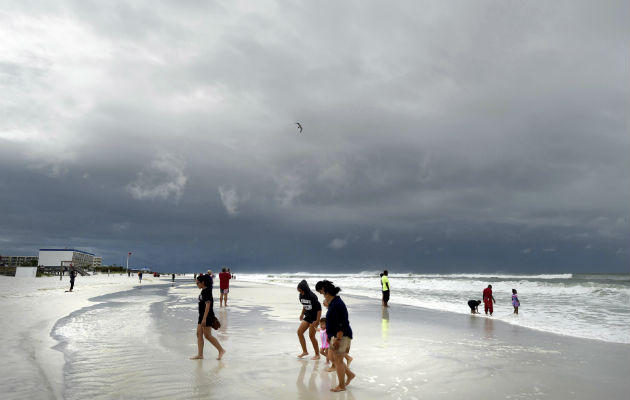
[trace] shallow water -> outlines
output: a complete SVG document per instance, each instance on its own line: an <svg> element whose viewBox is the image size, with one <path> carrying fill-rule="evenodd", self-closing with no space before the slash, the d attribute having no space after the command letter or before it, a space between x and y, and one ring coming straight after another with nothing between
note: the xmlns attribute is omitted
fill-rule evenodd
<svg viewBox="0 0 630 400"><path fill-rule="evenodd" d="M470 312L466 302L471 299L481 299L481 291L491 283L496 301L494 318L516 325L559 334L619 343L630 343L630 274L565 274L543 275L505 274L389 274L392 291L390 302L394 303L465 314ZM306 279L313 287L318 280L330 279L346 293L373 298L381 298L379 272L366 272L357 274L310 274L306 273L284 274L238 274L239 280L295 286L302 279ZM514 315L511 303L512 288L517 289L520 302L519 315ZM483 303L479 308L483 313Z"/></svg>
<svg viewBox="0 0 630 400"><path fill-rule="evenodd" d="M154 305L166 299L166 288L145 286L141 288L93 299L102 303L79 310L58 321L52 333L53 337L60 342L58 349L64 352L66 362L64 370L65 390L64 397L68 399L128 398L131 393L139 394L139 386L149 387L155 398L172 398L173 392L172 387L154 372L170 362L174 355L161 346L159 339L160 335L155 326L155 319L151 315Z"/></svg>
<svg viewBox="0 0 630 400"><path fill-rule="evenodd" d="M335 374L325 372L325 361L299 360L295 357L299 348L295 332L298 324L299 304L293 290L265 287L253 288L233 287L229 309L215 307L215 311L222 323L221 329L213 333L228 351L223 361L215 361L217 351L206 341L205 360L188 360L196 351L195 333L198 289L188 282L181 282L171 286L147 286L96 298L99 304L83 308L58 321L52 333L65 357L63 398L72 399L167 399L362 399L403 398L458 399L465 395L474 398L570 398L566 388L574 389L574 398L592 398L593 393L620 393L620 376L625 376L628 366L624 363L627 345L594 342L568 338L561 341L555 336L503 324L495 319L422 310L414 307L398 307L382 310L378 301L348 301L355 336L351 352L355 357L353 364L357 377L350 390L342 394L331 394L328 389L336 385ZM591 375L596 379L606 378L611 381L600 388L587 381Z"/></svg>

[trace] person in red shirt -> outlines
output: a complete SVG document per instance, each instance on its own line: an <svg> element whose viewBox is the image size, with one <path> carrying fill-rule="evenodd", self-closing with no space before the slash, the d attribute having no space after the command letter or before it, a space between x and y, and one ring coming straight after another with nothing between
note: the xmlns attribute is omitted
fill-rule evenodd
<svg viewBox="0 0 630 400"><path fill-rule="evenodd" d="M231 278L231 274L227 268L223 268L221 273L219 273L220 287L220 307L224 305L227 306L227 302L229 290L229 281Z"/></svg>
<svg viewBox="0 0 630 400"><path fill-rule="evenodd" d="M488 287L487 288L483 290L482 298L483 298L485 313L487 315L489 311L491 317L493 313L493 303L496 303L492 293L492 285L488 285Z"/></svg>

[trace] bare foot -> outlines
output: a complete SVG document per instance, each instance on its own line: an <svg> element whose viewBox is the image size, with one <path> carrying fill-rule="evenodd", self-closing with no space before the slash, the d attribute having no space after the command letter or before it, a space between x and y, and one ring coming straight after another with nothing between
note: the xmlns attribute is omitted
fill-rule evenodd
<svg viewBox="0 0 630 400"><path fill-rule="evenodd" d="M198 356L190 357L191 360L193 360L203 359L203 356L197 355Z"/></svg>
<svg viewBox="0 0 630 400"><path fill-rule="evenodd" d="M338 386L334 388L331 388L330 391L333 392L338 392L345 391L345 387L343 388L339 386Z"/></svg>
<svg viewBox="0 0 630 400"><path fill-rule="evenodd" d="M356 375L354 373L350 373L350 375L348 375L348 377L345 383L346 386L348 386L353 379L354 379Z"/></svg>
<svg viewBox="0 0 630 400"><path fill-rule="evenodd" d="M351 362L353 361L353 357L352 357L348 355L346 356L347 366L349 367Z"/></svg>
<svg viewBox="0 0 630 400"><path fill-rule="evenodd" d="M219 350L219 356L218 354L217 360L221 360L223 356L226 352L225 350L221 350L220 352Z"/></svg>
<svg viewBox="0 0 630 400"><path fill-rule="evenodd" d="M331 372L336 371L336 367L333 365L325 370L328 372Z"/></svg>
<svg viewBox="0 0 630 400"><path fill-rule="evenodd" d="M302 358L308 355L308 353L306 352L304 352L297 356L298 358Z"/></svg>
<svg viewBox="0 0 630 400"><path fill-rule="evenodd" d="M316 355L312 357L311 360L318 360L320 359L320 355Z"/></svg>

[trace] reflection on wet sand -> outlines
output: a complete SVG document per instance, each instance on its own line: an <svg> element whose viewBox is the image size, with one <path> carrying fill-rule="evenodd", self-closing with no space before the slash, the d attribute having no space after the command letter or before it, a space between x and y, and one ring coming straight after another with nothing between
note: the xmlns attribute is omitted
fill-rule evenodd
<svg viewBox="0 0 630 400"><path fill-rule="evenodd" d="M494 321L490 318L486 318L484 322L484 331L485 337L489 339L493 339L494 337Z"/></svg>
<svg viewBox="0 0 630 400"><path fill-rule="evenodd" d="M492 318L472 315L470 315L469 322L470 327L476 328L476 330L480 330L482 323L483 325L483 331L484 337L490 339L494 339L495 336L494 331L494 321Z"/></svg>
<svg viewBox="0 0 630 400"><path fill-rule="evenodd" d="M229 333L227 332L228 324L228 314L225 309L220 309L217 316L221 324L221 328L217 331L225 334Z"/></svg>
<svg viewBox="0 0 630 400"><path fill-rule="evenodd" d="M218 361L216 365L210 369L204 368L203 360L195 360L196 365L191 385L193 398L207 398L216 392L217 383L219 382L220 371L224 368L225 364L221 361Z"/></svg>
<svg viewBox="0 0 630 400"><path fill-rule="evenodd" d="M382 309L382 337L383 341L387 341L388 340L389 330L389 309L384 307Z"/></svg>
<svg viewBox="0 0 630 400"><path fill-rule="evenodd" d="M304 381L308 363L306 362L301 362L302 364L298 376L296 380L296 386L298 390L298 394L300 399L311 399L311 394L316 392L317 390L316 382L315 381L317 376L316 372L316 368L318 363L315 363L315 366L311 372L308 381L308 385L305 384Z"/></svg>

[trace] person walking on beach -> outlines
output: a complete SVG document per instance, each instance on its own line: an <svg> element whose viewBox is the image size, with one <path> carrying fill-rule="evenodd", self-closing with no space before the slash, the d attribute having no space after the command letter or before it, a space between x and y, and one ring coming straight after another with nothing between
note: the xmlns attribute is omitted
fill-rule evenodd
<svg viewBox="0 0 630 400"><path fill-rule="evenodd" d="M479 314L478 306L480 305L482 301L480 300L469 300L468 302L468 306L469 306L471 310L471 314Z"/></svg>
<svg viewBox="0 0 630 400"><path fill-rule="evenodd" d="M487 288L483 290L482 297L483 298L485 314L486 314L487 316L489 311L491 317L493 313L493 304L496 303L492 293L492 285L488 285L488 287Z"/></svg>
<svg viewBox="0 0 630 400"><path fill-rule="evenodd" d="M306 343L304 336L305 331L309 329L309 337L314 349L315 355L310 359L315 360L320 359L319 351L319 347L315 336L320 318L321 318L321 305L317 297L310 289L306 280L302 280L297 286L297 290L299 293L299 300L302 305L302 310L299 318L301 322L298 328L297 333L300 344L302 348L302 352L297 358L302 358L308 355Z"/></svg>
<svg viewBox="0 0 630 400"><path fill-rule="evenodd" d="M335 287L332 283L328 282L323 285L324 296L329 305L326 317L326 330L330 346L329 352L333 354L333 361L335 364L338 380L338 386L330 389L333 392L345 391L347 386L356 376L344 362L345 355L349 352L353 336L348 317L348 312L345 304L338 295L340 288Z"/></svg>
<svg viewBox="0 0 630 400"><path fill-rule="evenodd" d="M320 322L321 323L320 328L322 346L324 349L324 343L326 344L325 351L320 350L320 354L325 354L327 363L330 361L332 365L325 371L330 372L336 371L335 363L331 352L329 349L328 337L326 333L326 319L321 317ZM328 283L333 284L329 281L326 280L317 282L316 287L316 291L323 295L323 284ZM347 363L348 368L353 360L353 357L349 356L349 352L343 355ZM323 305L328 309L329 304L327 300L324 298Z"/></svg>
<svg viewBox="0 0 630 400"><path fill-rule="evenodd" d="M142 279L143 273L140 271L138 273L139 281L140 285L142 281Z"/></svg>
<svg viewBox="0 0 630 400"><path fill-rule="evenodd" d="M215 317L213 309L213 300L211 288L211 276L200 274L196 279L197 286L201 291L199 298L199 308L198 323L196 332L197 338L198 352L196 356L189 358L193 360L203 359L204 341L204 336L218 351L218 355L217 360L221 360L226 351L215 337L211 334L212 324Z"/></svg>
<svg viewBox="0 0 630 400"><path fill-rule="evenodd" d="M331 355L328 351L329 347L328 338L326 332L326 319L324 318L320 318L319 322L320 328L319 327L320 335L320 339L321 343L320 354L325 356L326 358L326 363L329 363Z"/></svg>
<svg viewBox="0 0 630 400"><path fill-rule="evenodd" d="M76 272L73 267L70 271L69 273L70 281L70 287L69 292L72 292L73 290L75 280L76 276Z"/></svg>
<svg viewBox="0 0 630 400"><path fill-rule="evenodd" d="M388 272L389 271L385 270L382 275L381 279L382 289L382 303L383 307L388 307L388 303L390 296L390 289L388 277Z"/></svg>
<svg viewBox="0 0 630 400"><path fill-rule="evenodd" d="M517 295L517 291L516 289L512 289L512 304L514 308L514 314L518 314L518 309L520 305L520 302Z"/></svg>
<svg viewBox="0 0 630 400"><path fill-rule="evenodd" d="M227 306L227 302L229 290L229 280L231 279L231 275L227 268L223 268L221 273L219 273L220 287L220 307L223 305Z"/></svg>
<svg viewBox="0 0 630 400"><path fill-rule="evenodd" d="M176 281L175 280L175 275L173 272L172 277L172 282Z"/></svg>

